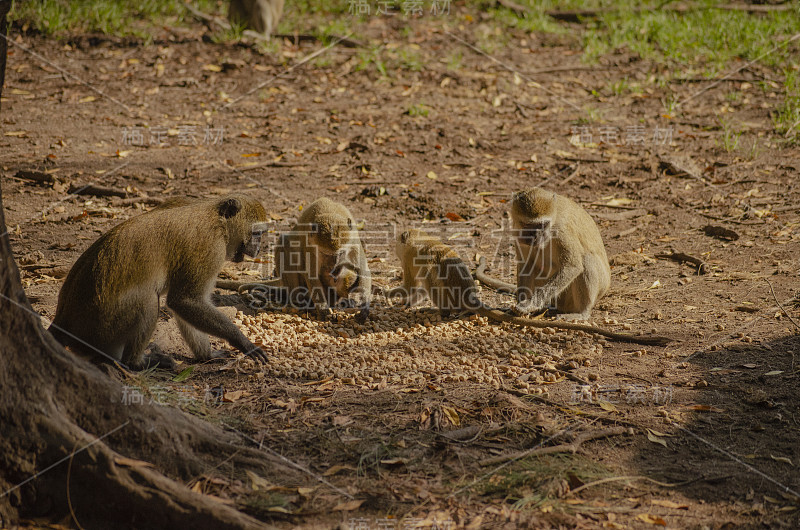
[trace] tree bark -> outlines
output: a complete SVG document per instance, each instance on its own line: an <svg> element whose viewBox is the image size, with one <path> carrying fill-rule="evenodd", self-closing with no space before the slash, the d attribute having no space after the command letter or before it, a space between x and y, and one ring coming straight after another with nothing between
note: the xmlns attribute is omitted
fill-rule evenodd
<svg viewBox="0 0 800 530"><path fill-rule="evenodd" d="M22 288L6 228L0 183L0 376L0 528L12 525L24 517L46 517L57 521L69 514L82 528L156 528L235 529L264 528L264 524L211 497L190 491L184 483L205 473L211 475L215 466L232 454L229 460L268 476L299 483L297 474L256 449L243 446L240 438L169 406L123 404L123 386L95 366L65 351L42 326L38 315L33 311ZM6 17L12 1L0 0L0 95L5 72L6 52Z"/></svg>

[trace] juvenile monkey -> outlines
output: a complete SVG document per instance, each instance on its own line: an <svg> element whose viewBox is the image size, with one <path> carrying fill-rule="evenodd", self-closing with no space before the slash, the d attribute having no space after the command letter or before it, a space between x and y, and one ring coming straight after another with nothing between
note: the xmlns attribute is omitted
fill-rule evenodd
<svg viewBox="0 0 800 530"><path fill-rule="evenodd" d="M270 280L254 282L243 282L220 280L215 283L218 288L234 290L240 293L248 292L258 298L262 297L266 300L273 300L298 307L305 307L309 304L307 287L293 288L294 299L290 299L290 289L284 285L284 279L278 277ZM353 265L348 263L341 263L329 273L325 274L332 289L329 300L333 306L345 304L350 308L352 302L351 295L361 282L361 277ZM288 245L283 238L288 236L282 234L275 252L275 260L279 263L289 263L282 260L292 259L285 249ZM292 278L292 285L298 285L298 279ZM294 273L286 272L282 275L285 278ZM295 252L294 258L299 260L299 255Z"/></svg>
<svg viewBox="0 0 800 530"><path fill-rule="evenodd" d="M515 290L517 301L515 311L519 314L527 314L545 309L552 304L563 317L569 319L588 319L597 300L608 291L610 283L610 268L605 248L597 225L585 210L572 200L540 188L535 188L514 193L512 197L511 214L516 245L517 267L517 284L516 289L510 284L489 278L483 272L486 266L482 263L476 274L479 281L503 291Z"/></svg>
<svg viewBox="0 0 800 530"><path fill-rule="evenodd" d="M276 29L281 16L284 5L284 0L231 0L229 7L228 18L232 23L241 25L246 28L265 35L267 37Z"/></svg>
<svg viewBox="0 0 800 530"><path fill-rule="evenodd" d="M362 303L357 319L362 323L368 318L372 293L371 275L362 243L352 215L345 206L325 198L320 198L304 209L296 224L289 233L281 235L274 254L277 280L242 285L240 289L263 289L297 307L307 307L312 304L320 316L324 315L327 308L336 306L339 301L347 300L352 294L361 293Z"/></svg>
<svg viewBox="0 0 800 530"><path fill-rule="evenodd" d="M403 277L403 286L386 292L387 296L392 297L402 293L406 295L408 305L413 304L421 293L427 293L444 318L448 317L452 311L461 312L473 312L490 319L525 326L540 328L548 327L561 329L582 331L601 335L613 340L650 345L663 345L671 340L667 338L654 336L638 336L608 331L598 327L570 322L536 320L509 315L501 311L486 307L478 298L476 285L467 266L460 258L457 253L437 238L418 230L411 230L401 233L397 240L396 253L401 262Z"/></svg>
<svg viewBox="0 0 800 530"><path fill-rule="evenodd" d="M160 296L166 293L166 303L174 314L183 337L198 361L213 358L208 334L224 339L240 351L266 362L266 354L246 338L238 328L211 304L209 297L218 273L226 260L241 262L245 255L256 256L260 248L260 223L266 221L266 213L260 202L241 195L231 195L220 199L174 199L148 212L125 221L100 237L78 259L68 274L60 293L55 317L49 330L58 341L89 357L101 356L121 362L131 369L141 369L157 362L166 368L175 366L170 358L160 354L144 355L158 319Z"/></svg>

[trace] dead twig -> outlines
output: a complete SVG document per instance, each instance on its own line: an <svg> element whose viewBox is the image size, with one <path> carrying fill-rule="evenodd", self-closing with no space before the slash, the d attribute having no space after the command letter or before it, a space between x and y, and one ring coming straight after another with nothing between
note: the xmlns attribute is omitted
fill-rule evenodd
<svg viewBox="0 0 800 530"><path fill-rule="evenodd" d="M253 166L237 168L230 167L236 171L242 172L247 171L258 169L267 168L284 168L299 167L308 166L310 163L298 163L276 162L270 162Z"/></svg>
<svg viewBox="0 0 800 530"><path fill-rule="evenodd" d="M800 326L792 317L778 300L774 291L772 283L768 279L764 278L764 279L768 284L770 288L771 293L776 304L791 322L800 330Z"/></svg>
<svg viewBox="0 0 800 530"><path fill-rule="evenodd" d="M148 205L157 206L163 203L164 199L153 197L135 197L131 198L123 199L116 201L112 201L112 206L129 206L140 203Z"/></svg>
<svg viewBox="0 0 800 530"><path fill-rule="evenodd" d="M588 386L592 384L588 381L580 377L565 370L561 370L556 368L538 367L537 369L544 372L553 374L557 376L563 376L572 381L580 383L582 385Z"/></svg>
<svg viewBox="0 0 800 530"><path fill-rule="evenodd" d="M71 195L88 195L102 197L112 197L114 196L124 198L128 198L128 192L121 190L99 186L91 184L86 185L70 184L67 193Z"/></svg>
<svg viewBox="0 0 800 530"><path fill-rule="evenodd" d="M13 177L13 178L33 183L37 185L46 186L50 186L60 181L54 176L54 175L40 171L20 170Z"/></svg>
<svg viewBox="0 0 800 530"><path fill-rule="evenodd" d="M672 260L672 261L689 263L696 266L696 273L700 275L706 274L708 271L708 267L703 261L696 257L680 252L673 252L669 254L664 253L655 255L655 258Z"/></svg>
<svg viewBox="0 0 800 530"><path fill-rule="evenodd" d="M485 459L478 463L482 466L487 466L499 464L511 460L516 460L532 456L539 456L549 454L569 452L574 454L580 449L582 444L587 441L621 435L629 433L629 429L625 427L612 427L606 429L595 431L589 431L578 434L572 442L548 447L536 447L523 451Z"/></svg>
<svg viewBox="0 0 800 530"><path fill-rule="evenodd" d="M567 497L575 494L578 492L591 487L605 483L626 480L645 480L663 487L677 487L686 485L703 479L705 477L702 476L690 479L682 482L674 483L669 483L663 482L644 476L638 475L640 476L625 476L609 477L584 484L566 493Z"/></svg>
<svg viewBox="0 0 800 530"><path fill-rule="evenodd" d="M710 6L690 5L686 6L682 5L671 7L662 7L661 11L684 13L688 12L714 9L732 11L740 11L752 13L764 13L784 11L794 9L793 5L787 4L774 5L752 4L734 4L730 5L716 5ZM600 17L604 15L619 13L622 10L611 8L603 9L559 10L546 11L546 14L552 18L567 22L581 22L581 19L591 19ZM634 8L625 10L630 13L639 13L653 10L650 8Z"/></svg>

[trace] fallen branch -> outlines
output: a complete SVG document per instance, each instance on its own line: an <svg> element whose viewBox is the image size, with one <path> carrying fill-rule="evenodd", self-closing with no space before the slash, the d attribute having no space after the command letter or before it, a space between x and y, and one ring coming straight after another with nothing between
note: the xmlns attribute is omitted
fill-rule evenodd
<svg viewBox="0 0 800 530"><path fill-rule="evenodd" d="M13 177L13 178L25 181L31 182L37 185L50 186L60 181L54 176L54 175L40 171L20 170Z"/></svg>
<svg viewBox="0 0 800 530"><path fill-rule="evenodd" d="M655 257L661 259L666 259L683 263L683 262L692 264L697 267L696 272L700 275L706 274L708 271L708 267L703 261L696 257L683 253L677 252L673 252L670 254L656 254Z"/></svg>
<svg viewBox="0 0 800 530"><path fill-rule="evenodd" d="M729 5L699 6L695 5L685 6L663 7L661 11L684 13L696 11L715 9L729 11L737 11L753 13L763 13L787 11L795 8L792 4L770 5L733 4ZM617 14L624 10L611 8L605 8L603 9L559 10L546 11L546 14L552 18L567 22L581 22L581 19L590 19L599 17L610 14ZM647 12L651 12L652 8L627 8L624 12L635 14Z"/></svg>
<svg viewBox="0 0 800 530"><path fill-rule="evenodd" d="M702 476L677 483L668 483L659 481L646 476L635 475L633 476L623 476L609 477L584 484L566 493L566 496L571 496L582 490L598 485L611 482L626 480L645 480L663 487L676 487L683 486L702 479Z"/></svg>
<svg viewBox="0 0 800 530"><path fill-rule="evenodd" d="M127 198L128 194L126 191L93 185L93 184L84 185L70 184L67 193L71 195L88 195L102 197L112 197L114 196L123 198Z"/></svg>
<svg viewBox="0 0 800 530"><path fill-rule="evenodd" d="M163 203L164 199L153 197L134 197L111 202L113 206L128 206L141 203L142 204L157 206Z"/></svg>
<svg viewBox="0 0 800 530"><path fill-rule="evenodd" d="M702 229L704 233L708 236L727 241L735 241L739 239L739 234L732 230L723 227L710 225L705 225Z"/></svg>
<svg viewBox="0 0 800 530"><path fill-rule="evenodd" d="M310 163L297 163L275 162L270 162L253 166L243 167L238 168L233 166L227 166L237 171L241 172L264 168L284 168L299 167L308 166Z"/></svg>
<svg viewBox="0 0 800 530"><path fill-rule="evenodd" d="M499 464L511 460L517 460L532 456L540 456L549 454L569 452L574 454L578 451L583 443L592 440L627 434L631 431L625 427L613 427L604 430L584 432L577 435L571 443L560 444L555 446L543 447L536 447L523 451L485 459L478 463L482 466L486 466Z"/></svg>

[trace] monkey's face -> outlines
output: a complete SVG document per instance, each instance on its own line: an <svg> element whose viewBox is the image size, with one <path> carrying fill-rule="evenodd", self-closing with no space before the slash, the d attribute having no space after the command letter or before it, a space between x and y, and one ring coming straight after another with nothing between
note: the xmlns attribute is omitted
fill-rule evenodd
<svg viewBox="0 0 800 530"><path fill-rule="evenodd" d="M534 247L542 248L549 242L551 235L551 220L546 218L528 222L520 223L516 230L516 237L519 244Z"/></svg>
<svg viewBox="0 0 800 530"><path fill-rule="evenodd" d="M242 241L236 250L232 259L233 262L242 262L245 255L252 257L256 257L260 253L262 236L267 228L267 223L256 223L251 226L250 233L248 238Z"/></svg>
<svg viewBox="0 0 800 530"><path fill-rule="evenodd" d="M332 284L340 297L347 297L351 291L359 285L360 277L358 271L354 265L350 263L339 263L330 272Z"/></svg>
<svg viewBox="0 0 800 530"><path fill-rule="evenodd" d="M262 205L257 201L247 197L237 195L221 199L216 206L217 212L227 225L228 239L226 253L229 260L236 262L242 262L245 255L256 257L260 251L261 235L266 228L267 215Z"/></svg>

